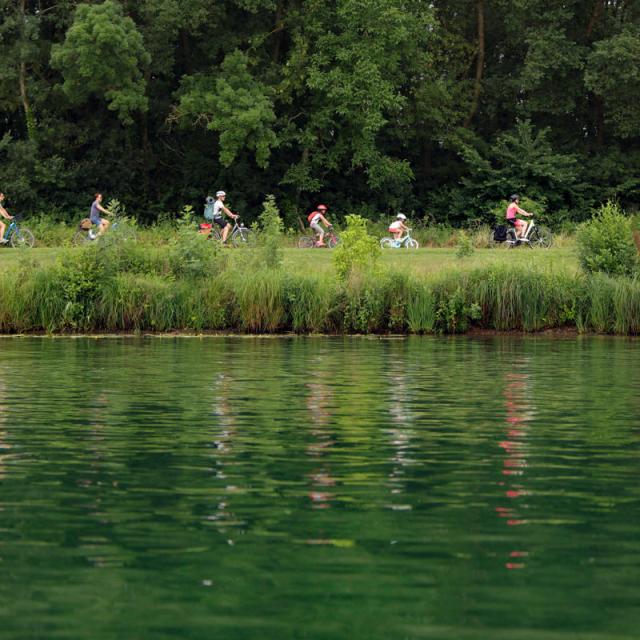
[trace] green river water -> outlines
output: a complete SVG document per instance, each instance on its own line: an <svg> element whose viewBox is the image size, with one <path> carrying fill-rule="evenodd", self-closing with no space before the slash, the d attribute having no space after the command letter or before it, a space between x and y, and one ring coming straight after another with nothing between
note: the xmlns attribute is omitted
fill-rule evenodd
<svg viewBox="0 0 640 640"><path fill-rule="evenodd" d="M0 339L0 639L349 639L598 640L640 637L640 341L603 338L326 338Z"/></svg>

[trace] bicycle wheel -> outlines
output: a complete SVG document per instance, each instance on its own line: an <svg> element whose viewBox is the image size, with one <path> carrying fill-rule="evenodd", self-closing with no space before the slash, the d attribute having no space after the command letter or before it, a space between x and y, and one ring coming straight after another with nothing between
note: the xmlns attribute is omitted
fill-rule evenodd
<svg viewBox="0 0 640 640"><path fill-rule="evenodd" d="M381 248L394 248L395 246L395 241L391 238L386 237L388 238L383 238L380 240L380 244Z"/></svg>
<svg viewBox="0 0 640 640"><path fill-rule="evenodd" d="M330 233L325 236L325 241L328 248L334 248L339 242L340 241L338 236L334 233Z"/></svg>
<svg viewBox="0 0 640 640"><path fill-rule="evenodd" d="M234 247L252 246L254 239L254 235L251 230L245 227L241 227L234 232L231 239Z"/></svg>
<svg viewBox="0 0 640 640"><path fill-rule="evenodd" d="M30 248L34 246L35 240L33 233L29 229L24 227L20 227L15 230L11 237L10 242L13 247L28 247Z"/></svg>
<svg viewBox="0 0 640 640"><path fill-rule="evenodd" d="M80 246L85 244L91 241L88 230L79 229L75 234L72 241L75 246Z"/></svg>
<svg viewBox="0 0 640 640"><path fill-rule="evenodd" d="M532 231L530 238L530 245L533 247L547 248L551 247L553 239L552 238L552 234L550 230L544 227L535 227Z"/></svg>
<svg viewBox="0 0 640 640"><path fill-rule="evenodd" d="M408 239L405 245L407 249L418 249L419 245L418 241L412 238Z"/></svg>
<svg viewBox="0 0 640 640"><path fill-rule="evenodd" d="M302 249L309 248L313 248L315 244L315 237L307 235L302 235L298 240L298 248Z"/></svg>

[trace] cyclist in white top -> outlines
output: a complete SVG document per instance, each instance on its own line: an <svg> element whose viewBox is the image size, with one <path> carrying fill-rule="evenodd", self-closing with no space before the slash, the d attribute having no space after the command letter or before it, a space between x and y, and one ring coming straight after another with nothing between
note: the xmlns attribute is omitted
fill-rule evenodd
<svg viewBox="0 0 640 640"><path fill-rule="evenodd" d="M222 243L225 244L229 233L231 231L232 227L231 223L224 219L224 215L234 220L236 220L239 216L230 211L224 204L226 194L223 190L216 193L216 202L214 203L213 216L213 222L219 226L222 230Z"/></svg>
<svg viewBox="0 0 640 640"><path fill-rule="evenodd" d="M396 220L389 225L388 231L393 234L396 241L399 241L402 237L404 233L408 232L408 228L405 223L406 219L406 215L400 213L396 216Z"/></svg>

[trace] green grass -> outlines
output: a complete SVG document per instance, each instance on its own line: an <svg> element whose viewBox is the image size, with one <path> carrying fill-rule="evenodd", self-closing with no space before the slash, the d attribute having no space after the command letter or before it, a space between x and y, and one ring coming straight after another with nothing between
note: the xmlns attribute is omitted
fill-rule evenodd
<svg viewBox="0 0 640 640"><path fill-rule="evenodd" d="M532 250L525 247L510 250L500 247L493 249L477 249L471 256L461 259L456 257L456 248L438 248L420 249L416 251L398 250L384 250L382 256L382 264L395 271L404 271L414 275L425 276L451 270L466 271L493 264L510 265L517 267L547 268L577 273L579 266L573 247L554 248L547 250ZM332 252L328 250L302 249L284 249L284 267L287 272L295 274L326 274L333 273L333 266L331 260ZM8 248L0 249L0 270L9 269L19 264L21 254L43 265L52 264L63 251L69 251L74 249L46 248L37 248L22 251ZM150 247L149 250L160 255L166 250L162 247Z"/></svg>

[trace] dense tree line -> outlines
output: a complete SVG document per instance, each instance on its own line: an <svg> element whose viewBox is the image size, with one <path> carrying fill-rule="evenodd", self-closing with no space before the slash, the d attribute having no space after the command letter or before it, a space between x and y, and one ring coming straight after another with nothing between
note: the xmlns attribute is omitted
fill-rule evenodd
<svg viewBox="0 0 640 640"><path fill-rule="evenodd" d="M514 190L546 204L557 220L584 218L595 204L612 197L635 209L640 199L640 0L109 0L89 2L74 0L0 0L0 188L10 194L12 209L69 211L88 206L96 189L119 198L146 220L189 203L199 206L207 192L221 187L231 192L234 209L255 213L265 193L273 193L290 220L318 200L327 201L336 212L375 215L400 209L451 223L482 216Z"/></svg>

